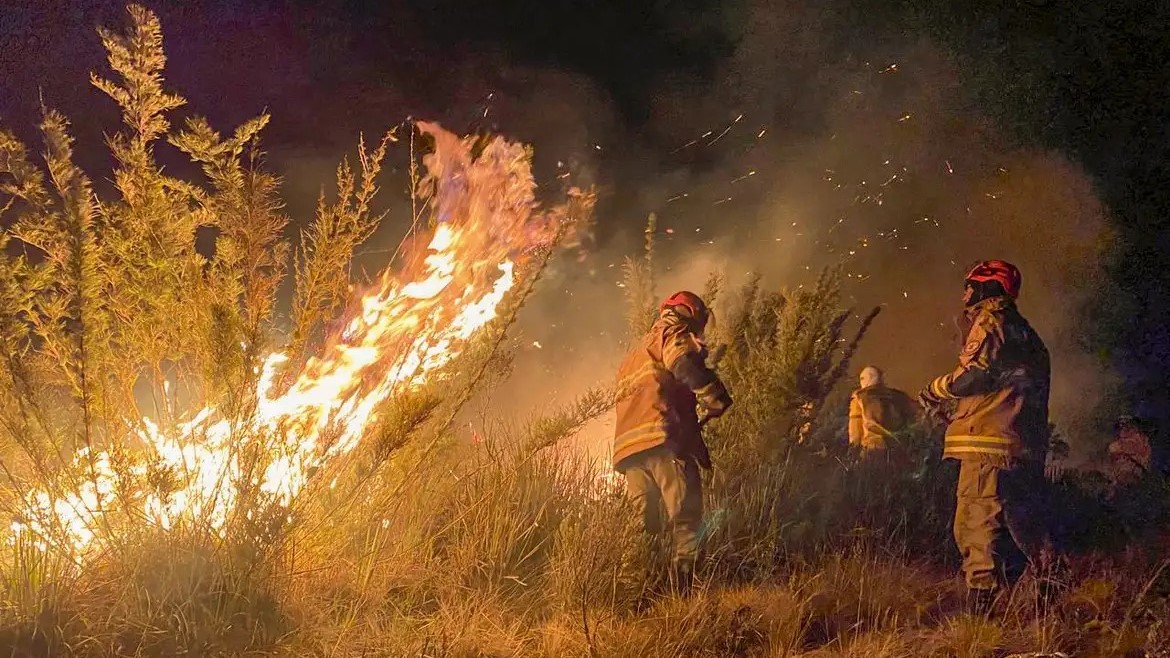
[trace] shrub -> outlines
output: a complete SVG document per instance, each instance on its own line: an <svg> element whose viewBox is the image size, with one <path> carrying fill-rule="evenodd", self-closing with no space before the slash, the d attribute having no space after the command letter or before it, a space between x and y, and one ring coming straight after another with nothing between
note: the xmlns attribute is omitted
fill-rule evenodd
<svg viewBox="0 0 1170 658"><path fill-rule="evenodd" d="M411 287L413 331L396 333L362 386L396 382L354 429L314 414L281 423L260 423L267 401L296 389L298 372L317 372L326 353L360 360L366 352L345 342L348 330L378 309L350 301L352 255L379 225L376 178L396 132L369 149L359 142L357 167L339 166L336 197L324 198L294 251L286 239L277 178L266 171L258 140L266 114L222 136L197 117L172 132L169 118L185 101L164 87L161 27L151 12L132 6L128 31L100 32L114 76L93 81L121 107L125 126L112 140L114 193L100 195L73 161L68 122L52 110L43 117L44 171L10 133L0 136L0 369L0 503L21 529L0 552L0 643L19 656L287 655L358 656L814 656L999 655L1007 651L1065 651L1087 656L1165 650L1169 572L1149 528L1167 515L1165 482L1153 479L1119 495L1084 474L1069 473L1057 484L1063 529L1078 549L1107 551L1074 561L1064 596L1044 610L1024 585L995 621L960 615L950 535L954 472L939 455L939 437L927 426L911 429L898 464L859 462L844 449L845 371L878 310L859 317L841 305L839 274L828 269L809 287L770 291L758 276L728 295L716 273L703 292L720 319L708 338L722 356L715 362L736 401L732 411L706 428L716 467L706 478L705 558L693 598L664 594L661 545L640 533L640 520L614 478L562 449L563 441L610 410L618 392L604 385L524 423L488 417L470 444L450 430L471 396L486 393L510 371L503 340L563 234L585 225L594 197L573 190L562 205L539 210L529 167L530 151L500 138L460 139L432 125L418 124L431 146L411 180L418 235L408 235L400 250L414 284L383 273L382 300ZM503 280L490 261L451 264L416 242L473 216L499 218L468 239L494 244L522 234L510 293L492 299L495 318L466 331L452 360L428 337L454 321L450 307L479 308L475 300L429 294L456 267L479 283ZM206 452L224 455L231 486L208 488L231 499L230 514L162 515L200 472L189 465ZM630 332L636 337L654 320L654 217L649 219L644 256L625 263ZM271 360L274 299L291 260L294 289L292 338L283 367ZM199 181L174 179L158 164L154 150L169 142L202 168ZM195 233L217 231L214 254L195 249ZM314 449L300 479L291 477L307 436ZM1105 546L1105 526L1126 531L1127 547ZM183 411L207 404L215 413L184 424ZM426 363L429 377L409 377Z"/></svg>

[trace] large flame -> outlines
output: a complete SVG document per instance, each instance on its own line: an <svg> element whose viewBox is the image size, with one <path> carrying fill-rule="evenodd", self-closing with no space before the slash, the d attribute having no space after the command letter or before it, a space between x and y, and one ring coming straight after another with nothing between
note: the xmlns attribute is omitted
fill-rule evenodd
<svg viewBox="0 0 1170 658"><path fill-rule="evenodd" d="M288 505L305 487L313 470L353 450L387 398L425 381L430 373L450 362L479 330L495 318L502 301L516 283L516 271L536 246L549 242L556 229L552 215L537 213L529 161L522 146L496 138L474 159L468 143L432 124L419 124L419 129L435 138L435 151L423 159L433 191L430 201L437 221L421 266L413 276L383 271L378 284L354 303L352 317L317 358L310 359L286 393L271 395L284 354L270 354L258 376L256 413L245 421L221 417L214 408L206 407L170 431L164 431L147 417L140 435L152 454L153 465L175 474L180 484L137 496L130 510L118 490L126 476L119 473L109 452L82 450L74 465L87 474L73 492L54 495L45 489L26 496L26 515L12 526L16 534L29 533L39 542L62 545L81 557L101 543L102 517L119 508L166 530L192 520L220 530L236 508L238 492L250 485L264 493L271 505ZM244 474L241 467L241 448L254 441L262 441L271 458L262 474ZM130 475L144 480L147 466L133 466Z"/></svg>

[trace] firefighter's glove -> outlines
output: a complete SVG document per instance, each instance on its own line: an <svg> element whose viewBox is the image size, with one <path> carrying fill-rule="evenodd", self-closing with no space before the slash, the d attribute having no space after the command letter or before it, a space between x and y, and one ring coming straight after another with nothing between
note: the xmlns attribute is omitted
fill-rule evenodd
<svg viewBox="0 0 1170 658"><path fill-rule="evenodd" d="M929 425L948 424L951 416L947 399L943 400L926 389L919 393L918 400L924 411L924 416Z"/></svg>
<svg viewBox="0 0 1170 658"><path fill-rule="evenodd" d="M944 401L936 395L928 388L919 392L917 399L919 404L927 413L932 414L937 413L943 405Z"/></svg>
<svg viewBox="0 0 1170 658"><path fill-rule="evenodd" d="M703 359L701 349L682 353L670 363L669 368L673 375L694 393L706 419L714 418L723 414L731 404L731 399L725 387L713 371L707 367Z"/></svg>
<svg viewBox="0 0 1170 658"><path fill-rule="evenodd" d="M695 391L696 397L703 410L704 421L722 416L732 404L732 400L721 380L716 379Z"/></svg>

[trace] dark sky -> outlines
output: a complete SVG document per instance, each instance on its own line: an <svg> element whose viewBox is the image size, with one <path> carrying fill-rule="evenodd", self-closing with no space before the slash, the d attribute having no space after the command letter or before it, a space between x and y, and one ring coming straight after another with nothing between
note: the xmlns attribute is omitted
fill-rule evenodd
<svg viewBox="0 0 1170 658"><path fill-rule="evenodd" d="M806 240L779 275L827 264L898 226L895 242L919 257L892 251L854 261L867 277L856 293L859 303L889 303L894 324L877 344L915 343L906 326L941 327L953 309L956 270L991 247L1014 253L1025 269L1025 298L1061 346L1108 364L1126 383L1110 412L1144 401L1161 410L1170 384L1170 335L1164 319L1170 307L1170 240L1164 224L1170 193L1170 3L1042 0L830 0L814 3L791 0L533 0L408 2L191 0L146 3L164 22L170 84L190 100L190 108L225 129L267 108L274 116L264 140L272 166L285 176L290 215L303 222L321 185L361 131L374 135L410 116L437 119L455 130L497 129L536 145L540 171L553 173L559 160L602 189L594 278L635 242L646 212L658 211L678 234L728 237L723 254L749 253L766 271L770 256L759 245ZM0 3L0 122L31 142L40 98L73 118L84 165L100 179L110 164L95 144L118 123L112 104L88 85L87 74L103 64L94 26L124 24L123 2L107 0ZM908 381L950 365L944 329L929 329L928 362L903 370ZM942 221L940 233L901 242L913 229ZM1065 390L1068 405L1096 406L1100 399L1075 400L1078 383ZM1092 217L1105 216L1112 236L1099 239ZM1037 243L1033 229L1054 231L1055 242ZM677 243L676 266L697 244ZM775 233L781 214L794 219L786 234ZM895 184L882 204L881 182ZM566 287L579 279L564 271Z"/></svg>

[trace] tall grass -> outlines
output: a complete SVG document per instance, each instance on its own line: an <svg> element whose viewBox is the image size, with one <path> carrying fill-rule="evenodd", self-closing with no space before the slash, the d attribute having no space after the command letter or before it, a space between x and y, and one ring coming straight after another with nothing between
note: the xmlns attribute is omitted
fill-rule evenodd
<svg viewBox="0 0 1170 658"><path fill-rule="evenodd" d="M69 554L26 534L4 545L0 564L0 655L41 656L986 656L1035 651L1107 656L1167 652L1170 582L1157 545L1149 541L1075 560L1068 589L1052 607L1040 609L1022 586L993 621L962 616L950 538L954 469L941 462L934 429L919 426L906 441L906 459L893 465L857 461L844 449L845 377L854 350L878 315L842 308L838 274L828 270L810 287L773 291L759 277L731 292L713 275L703 295L718 309L710 343L725 346L717 366L737 403L707 429L716 467L707 477L704 548L695 595L681 600L666 593L661 552L614 480L560 448L582 426L608 412L617 393L605 385L526 423L489 418L476 444L458 440L449 428L472 392L485 393L508 372L502 339L546 261L544 253L494 324L436 381L388 401L356 452L318 475L290 509L268 507L241 491L240 511L223 533L192 523L164 531L132 516L107 515L109 543L81 568ZM46 171L33 164L24 145L0 131L0 184L5 215L0 236L0 463L4 466L0 506L18 516L28 490L74 491L93 479L89 465L69 459L82 444L110 446L122 472L140 460L129 437L144 412L172 423L186 400L213 400L239 420L254 412L255 367L269 346L273 297L294 253L294 347L305 360L344 301L351 256L380 220L372 210L379 167L392 138L359 155L360 172L340 167L336 201L324 201L296 251L285 241L277 179L264 171L257 140L265 115L223 137L197 118L172 136L166 116L183 102L164 88L161 28L151 13L134 7L127 32L102 32L116 81L94 81L122 107L127 128L112 140L117 195L99 202L84 174L73 164L65 119L51 112L44 120ZM1103 548L1092 528L1116 516L1078 475L1061 483L1066 528L1086 552ZM631 334L645 330L656 300L651 219L644 256L626 263ZM152 150L165 137L203 167L205 180L187 183L165 175ZM1157 523L1165 491L1152 481L1136 506L1148 515L1122 524L1135 529ZM162 491L176 474L146 469L146 476L126 477L117 496L133 498L136 485ZM209 259L193 247L196 226L219 229L216 254ZM244 455L251 468L263 468L264 454Z"/></svg>

